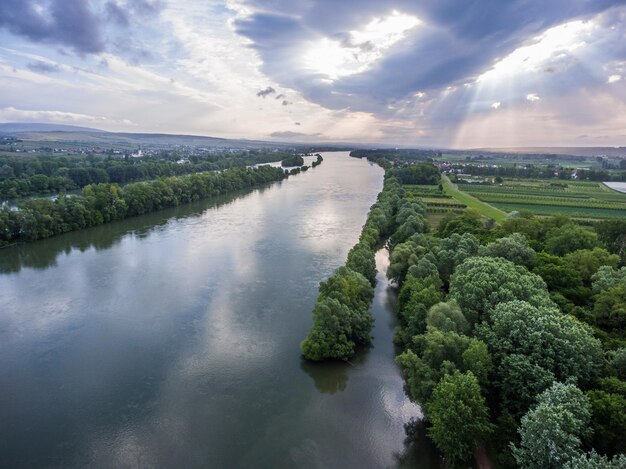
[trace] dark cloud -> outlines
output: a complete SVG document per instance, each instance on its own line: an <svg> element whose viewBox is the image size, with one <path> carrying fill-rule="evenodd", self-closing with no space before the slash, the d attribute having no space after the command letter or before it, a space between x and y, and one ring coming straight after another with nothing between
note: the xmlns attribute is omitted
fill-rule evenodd
<svg viewBox="0 0 626 469"><path fill-rule="evenodd" d="M156 15L163 9L165 5L163 1L159 0L148 1L146 0L132 0L128 3L130 8L133 13L140 16L152 15Z"/></svg>
<svg viewBox="0 0 626 469"><path fill-rule="evenodd" d="M299 90L306 99L332 109L372 112L380 116L394 115L396 111L388 109L390 102L405 98L418 91L434 92L473 80L497 61L547 29L575 19L585 18L605 11L613 6L626 4L625 0L556 0L549 2L541 0L506 1L496 0L475 0L469 3L450 0L398 0L387 2L376 0L362 0L356 9L353 2L338 2L334 0L313 0L302 2L283 0L248 0L244 4L254 13L233 23L237 32L251 41L251 47L258 51L263 61L262 70L283 86ZM372 50L370 42L354 43L349 31L361 29L375 18L388 17L394 10L417 17L424 22L412 30L366 71L329 82L323 73L304 69L300 61L303 45L325 37L333 38L349 50ZM570 62L559 66L573 66Z"/></svg>
<svg viewBox="0 0 626 469"><path fill-rule="evenodd" d="M287 106L293 104L292 102L285 100L283 100L281 104L283 105L281 106Z"/></svg>
<svg viewBox="0 0 626 469"><path fill-rule="evenodd" d="M45 62L41 61L37 61L26 64L26 67L30 70L39 73L57 73L61 71L60 67L58 65Z"/></svg>
<svg viewBox="0 0 626 469"><path fill-rule="evenodd" d="M0 26L15 34L22 36L36 42L50 42L64 45L70 47L79 53L98 53L104 50L101 26L97 17L88 7L88 3L82 0L52 0L41 8L39 3L32 0L0 0Z"/></svg>
<svg viewBox="0 0 626 469"><path fill-rule="evenodd" d="M257 92L255 96L260 97L264 98L269 95L273 94L276 92L274 88L270 86L268 86L268 87L264 89Z"/></svg>
<svg viewBox="0 0 626 469"><path fill-rule="evenodd" d="M284 94L280 94L276 96L275 99L277 100L285 98L285 95Z"/></svg>
<svg viewBox="0 0 626 469"><path fill-rule="evenodd" d="M297 126L301 126L301 123L299 122L295 122L296 127Z"/></svg>
<svg viewBox="0 0 626 469"><path fill-rule="evenodd" d="M34 42L55 44L67 47L79 54L90 54L101 53L107 49L108 28L113 26L124 29L127 35L133 19L144 21L147 16L158 14L164 4L159 1L135 0L122 4L112 0L98 6L84 0L49 0L44 2L33 0L0 0L0 27Z"/></svg>
<svg viewBox="0 0 626 469"><path fill-rule="evenodd" d="M110 1L105 4L105 10L107 19L119 25L124 27L128 27L130 23L130 19L126 11L116 3L112 1Z"/></svg>

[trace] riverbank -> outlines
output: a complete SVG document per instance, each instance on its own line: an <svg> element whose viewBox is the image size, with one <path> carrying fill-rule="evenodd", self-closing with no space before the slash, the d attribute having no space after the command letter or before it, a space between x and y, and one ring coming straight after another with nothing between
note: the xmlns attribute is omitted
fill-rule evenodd
<svg viewBox="0 0 626 469"><path fill-rule="evenodd" d="M19 204L17 208L7 207L0 209L0 246L21 242L46 238L60 234L152 212L182 204L226 194L272 182L279 181L287 177L283 169L266 166L261 166L256 168L231 168L218 173L209 172L164 178L153 181L133 183L121 187L116 184L98 184L86 186L80 195L69 197L60 197L54 200L42 199L32 199Z"/></svg>

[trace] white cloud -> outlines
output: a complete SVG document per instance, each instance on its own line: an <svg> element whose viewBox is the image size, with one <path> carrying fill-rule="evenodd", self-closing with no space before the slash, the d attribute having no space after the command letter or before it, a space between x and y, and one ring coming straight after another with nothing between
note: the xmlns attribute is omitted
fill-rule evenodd
<svg viewBox="0 0 626 469"><path fill-rule="evenodd" d="M526 100L532 102L540 101L542 99L535 93L531 93L526 95Z"/></svg>
<svg viewBox="0 0 626 469"><path fill-rule="evenodd" d="M501 106L501 102L495 102L491 104L491 108L495 109L499 109Z"/></svg>
<svg viewBox="0 0 626 469"><path fill-rule="evenodd" d="M619 81L623 78L621 77L623 76L616 74L608 77L607 83L611 84Z"/></svg>
<svg viewBox="0 0 626 469"><path fill-rule="evenodd" d="M531 43L518 48L508 55L497 62L491 69L479 76L478 81L500 80L524 72L541 70L547 62L561 57L572 52L586 44L586 40L590 37L596 26L592 21L577 20L549 29L542 34L532 39Z"/></svg>
<svg viewBox="0 0 626 469"><path fill-rule="evenodd" d="M137 125L128 119L120 120L111 119L103 116L95 116L84 114L63 111L37 110L31 110L17 109L13 107L0 108L0 122L46 122L72 124L90 124L92 125L100 123L132 125Z"/></svg>
<svg viewBox="0 0 626 469"><path fill-rule="evenodd" d="M420 24L421 22L417 17L404 14L394 11L390 16L374 19L360 30L353 30L341 38L325 38L312 42L305 46L305 51L302 58L303 69L327 75L332 80L362 72L367 70L377 61L382 58L387 50L396 43L404 38L406 33Z"/></svg>

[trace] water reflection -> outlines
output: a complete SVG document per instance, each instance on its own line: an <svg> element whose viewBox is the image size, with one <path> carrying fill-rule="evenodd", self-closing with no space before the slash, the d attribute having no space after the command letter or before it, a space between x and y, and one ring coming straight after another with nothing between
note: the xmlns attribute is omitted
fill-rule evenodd
<svg viewBox="0 0 626 469"><path fill-rule="evenodd" d="M128 219L61 235L46 239L0 249L0 273L18 272L23 268L45 269L55 265L58 256L62 254L70 254L72 250L84 252L92 248L96 250L106 250L116 245L125 236L130 234L139 239L146 239L152 232L161 230L170 223L191 217L197 217L209 209L216 209L224 207L253 192L261 194L272 185L279 187L283 182L276 182L267 186L191 203Z"/></svg>
<svg viewBox="0 0 626 469"><path fill-rule="evenodd" d="M372 311L376 318L374 346L348 365L321 367L302 365L298 345L309 329L319 282L345 261L346 254L357 239L366 214L382 184L382 170L344 155L325 155L323 165L281 183L213 206L200 203L2 251L0 258L13 260L0 276L0 467L307 467L387 467L395 464L393 455L403 453L404 423L419 414L419 408L407 401L393 357L393 323L388 308L392 296L380 276ZM324 225L327 236L314 230Z"/></svg>

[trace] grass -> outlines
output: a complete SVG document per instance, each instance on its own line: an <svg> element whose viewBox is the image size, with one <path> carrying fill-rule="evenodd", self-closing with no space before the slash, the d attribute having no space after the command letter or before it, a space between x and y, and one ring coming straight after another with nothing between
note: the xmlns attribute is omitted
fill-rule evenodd
<svg viewBox="0 0 626 469"><path fill-rule="evenodd" d="M478 199L470 194L459 190L456 185L452 183L446 175L442 175L442 184L444 189L444 193L455 199L459 204L463 204L470 208L477 210L482 215L500 222L504 221L507 217L507 213Z"/></svg>

